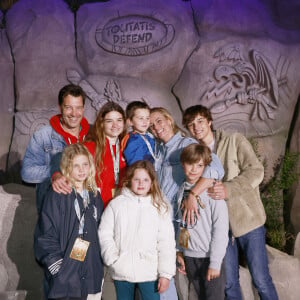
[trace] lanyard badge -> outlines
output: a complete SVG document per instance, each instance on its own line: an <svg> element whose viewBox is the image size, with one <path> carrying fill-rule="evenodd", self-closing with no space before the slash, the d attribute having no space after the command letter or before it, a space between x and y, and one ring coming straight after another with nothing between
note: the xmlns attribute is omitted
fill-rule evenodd
<svg viewBox="0 0 300 300"><path fill-rule="evenodd" d="M111 142L112 141L109 141L109 145L111 154L113 160L114 176L115 186L117 186L119 182L119 167L120 157L119 144L119 140L117 140L116 145L116 155L115 155L113 150L113 146Z"/></svg>

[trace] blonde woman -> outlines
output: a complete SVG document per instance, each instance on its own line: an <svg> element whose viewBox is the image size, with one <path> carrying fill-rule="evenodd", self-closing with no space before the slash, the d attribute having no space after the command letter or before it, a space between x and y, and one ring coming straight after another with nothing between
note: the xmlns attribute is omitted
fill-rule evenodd
<svg viewBox="0 0 300 300"><path fill-rule="evenodd" d="M156 153L155 168L160 186L167 199L170 203L173 210L174 223L175 232L177 232L179 227L176 221L178 208L177 197L177 193L180 187L183 183L185 179L184 171L180 161L180 155L185 147L191 144L198 143L195 139L186 136L184 132L177 126L172 116L165 108L159 107L151 108L150 115L150 130L158 141L158 144L156 148ZM222 178L224 174L223 168L217 156L213 154L211 164L206 167L201 177L210 178L203 183L201 179L195 184L203 191L216 179ZM177 300L177 295L174 280L172 280L168 289L161 298L165 300ZM197 210L191 214L193 215L187 215L188 219L192 218L194 220L199 214ZM181 283L181 279L177 280L177 285L178 293L181 293Z"/></svg>
<svg viewBox="0 0 300 300"><path fill-rule="evenodd" d="M34 248L36 258L44 267L47 281L49 285L47 299L58 299L62 300L81 299L101 299L101 286L103 278L103 269L97 232L103 210L103 204L95 182L95 172L92 156L82 144L73 144L66 147L62 155L60 167L62 173L72 186L72 192L65 195L51 190L47 195L36 227Z"/></svg>

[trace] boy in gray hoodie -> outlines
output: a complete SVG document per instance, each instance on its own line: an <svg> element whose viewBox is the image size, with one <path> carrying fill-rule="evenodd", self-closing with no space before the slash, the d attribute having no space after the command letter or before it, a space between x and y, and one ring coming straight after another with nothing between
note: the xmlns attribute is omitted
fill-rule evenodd
<svg viewBox="0 0 300 300"><path fill-rule="evenodd" d="M180 220L180 230L177 236L178 251L177 255L178 271L187 275L189 282L189 299L210 299L217 300L225 299L225 283L226 281L223 260L228 242L228 228L229 226L227 206L224 200L216 201L209 197L206 190L201 194L196 196L198 204L198 210L200 217L193 225L188 225L181 220L182 216L182 212L179 208L176 218ZM183 203L183 199L190 193L193 186L199 180L206 165L210 164L211 158L211 151L207 146L199 144L191 144L184 149L180 157L181 162L186 176L186 180L181 187L178 193L178 208ZM215 178L219 180L222 178Z"/></svg>

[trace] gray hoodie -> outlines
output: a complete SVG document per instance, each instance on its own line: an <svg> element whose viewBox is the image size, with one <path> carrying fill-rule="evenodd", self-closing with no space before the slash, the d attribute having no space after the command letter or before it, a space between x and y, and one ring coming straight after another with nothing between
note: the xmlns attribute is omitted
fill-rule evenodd
<svg viewBox="0 0 300 300"><path fill-rule="evenodd" d="M227 206L224 200L214 200L207 195L207 191L205 191L200 195L202 203L206 206L202 209L198 204L198 209L200 217L194 227L189 226L188 231L190 235L188 243L188 249L185 249L178 246L178 249L183 252L184 256L201 258L208 257L210 258L210 263L209 268L220 270L223 259L224 258L228 242L228 228L229 230L228 211ZM185 191L185 190L189 190L194 186L186 182L185 181L180 188L177 195L178 203L179 208ZM182 215L180 209L175 217L177 219L181 219ZM179 231L177 235L179 238Z"/></svg>

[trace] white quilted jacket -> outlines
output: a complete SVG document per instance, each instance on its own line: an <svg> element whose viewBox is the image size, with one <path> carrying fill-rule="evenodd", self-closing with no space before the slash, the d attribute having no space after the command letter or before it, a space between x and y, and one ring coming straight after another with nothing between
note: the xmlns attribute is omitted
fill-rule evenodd
<svg viewBox="0 0 300 300"><path fill-rule="evenodd" d="M166 212L159 214L158 210L151 204L151 196L140 197L131 192L128 188L122 190L120 197L119 195L111 201L103 213L100 226L98 231L101 249L101 253L105 264L109 266L113 279L134 282L154 281L159 277L164 277L170 279L175 275L176 267L176 254L174 232L170 214L171 209Z"/></svg>

